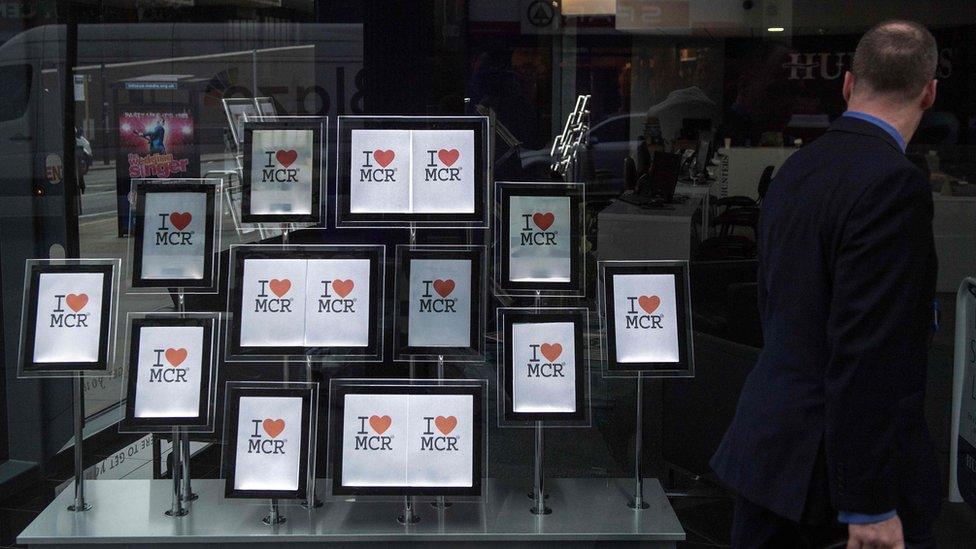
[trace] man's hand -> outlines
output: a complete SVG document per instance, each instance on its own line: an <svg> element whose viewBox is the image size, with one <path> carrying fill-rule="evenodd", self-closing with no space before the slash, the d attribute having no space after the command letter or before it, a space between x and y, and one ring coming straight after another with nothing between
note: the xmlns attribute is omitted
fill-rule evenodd
<svg viewBox="0 0 976 549"><path fill-rule="evenodd" d="M889 519L881 522L868 524L850 524L848 528L849 534L847 549L905 549L901 519L897 515Z"/></svg>

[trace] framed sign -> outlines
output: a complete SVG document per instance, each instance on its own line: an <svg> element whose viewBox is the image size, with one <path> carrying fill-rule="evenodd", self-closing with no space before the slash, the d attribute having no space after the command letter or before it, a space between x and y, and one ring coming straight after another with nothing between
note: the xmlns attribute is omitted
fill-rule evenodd
<svg viewBox="0 0 976 549"><path fill-rule="evenodd" d="M498 313L498 328L500 335L498 356L503 358L498 373L498 411L500 426L532 426L535 421L542 421L551 426L589 426L589 346L587 336L588 310L584 308L499 308Z"/></svg>
<svg viewBox="0 0 976 549"><path fill-rule="evenodd" d="M114 355L120 259L27 260L25 277L19 363L19 377L66 376L79 373L90 376L111 375Z"/></svg>
<svg viewBox="0 0 976 549"><path fill-rule="evenodd" d="M381 361L383 352L383 323L385 247L381 245L242 245L231 247L228 300L228 310L231 314L227 344L227 360L264 361L285 357L302 358L307 356L316 361Z"/></svg>
<svg viewBox="0 0 976 549"><path fill-rule="evenodd" d="M337 227L405 227L410 226L488 228L488 184L489 180L488 121L486 117L384 117L340 116L338 125L336 193Z"/></svg>
<svg viewBox="0 0 976 549"><path fill-rule="evenodd" d="M693 377L694 371L688 262L684 261L599 261L601 322L606 340L603 346L608 374L640 372L644 377Z"/></svg>
<svg viewBox="0 0 976 549"><path fill-rule="evenodd" d="M260 114L258 109L258 105L254 98L225 98L221 100L234 143L239 145L243 142L244 136L242 125L246 119L250 119Z"/></svg>
<svg viewBox="0 0 976 549"><path fill-rule="evenodd" d="M222 465L226 498L303 499L307 497L309 478L314 478L314 465L310 442L316 429L317 390L317 383L266 383L228 382L225 393L224 445Z"/></svg>
<svg viewBox="0 0 976 549"><path fill-rule="evenodd" d="M168 288L179 287L191 293L216 292L217 266L214 256L219 247L220 199L217 192L219 180L212 179L178 180L134 180L134 208L131 233L133 237L128 247L131 287L135 289L156 289L168 292Z"/></svg>
<svg viewBox="0 0 976 549"><path fill-rule="evenodd" d="M496 186L496 202L499 215L495 259L495 270L497 277L496 294L501 295L523 296L539 294L549 296L585 296L585 267L583 247L583 221L584 187L582 183L532 183L498 182Z"/></svg>
<svg viewBox="0 0 976 549"><path fill-rule="evenodd" d="M243 223L294 222L319 222L321 218L320 198L322 165L322 153L325 131L325 119L292 119L249 121L242 125L244 136L241 218Z"/></svg>
<svg viewBox="0 0 976 549"><path fill-rule="evenodd" d="M330 457L333 481L331 493L335 496L394 496L417 495L482 496L486 446L484 381L448 380L438 383L401 380L347 380L333 379L330 393Z"/></svg>
<svg viewBox="0 0 976 549"><path fill-rule="evenodd" d="M125 416L120 423L120 432L165 431L176 426L195 432L213 432L215 386L214 380L217 313L155 313L137 316L130 314L128 320L130 339L126 358L127 372L124 387Z"/></svg>
<svg viewBox="0 0 976 549"><path fill-rule="evenodd" d="M441 357L455 361L482 361L484 357L484 336L485 246L412 246L399 245L396 250L396 280L394 346L394 361L421 360L436 360Z"/></svg>

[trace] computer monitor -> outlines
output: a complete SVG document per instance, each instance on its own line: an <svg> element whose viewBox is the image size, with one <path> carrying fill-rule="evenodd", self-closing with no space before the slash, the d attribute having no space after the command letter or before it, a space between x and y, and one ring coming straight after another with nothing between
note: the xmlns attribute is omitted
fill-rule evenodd
<svg viewBox="0 0 976 549"><path fill-rule="evenodd" d="M667 203L673 202L675 191L679 176L681 164L681 155L656 151L654 151L652 166L649 174L649 178L650 195Z"/></svg>
<svg viewBox="0 0 976 549"><path fill-rule="evenodd" d="M705 173L712 154L712 150L714 138L714 132L710 131L703 131L699 133L698 147L693 171L693 175L701 175Z"/></svg>

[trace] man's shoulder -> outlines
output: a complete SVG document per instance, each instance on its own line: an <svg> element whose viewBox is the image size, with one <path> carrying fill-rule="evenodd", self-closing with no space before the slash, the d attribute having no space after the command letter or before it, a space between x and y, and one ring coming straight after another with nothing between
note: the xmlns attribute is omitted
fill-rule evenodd
<svg viewBox="0 0 976 549"><path fill-rule="evenodd" d="M811 177L851 181L854 187L868 186L874 183L891 179L910 180L916 183L924 182L924 173L901 153L882 140L869 136L838 132L829 132L790 156L783 165L778 175L784 178L807 178Z"/></svg>

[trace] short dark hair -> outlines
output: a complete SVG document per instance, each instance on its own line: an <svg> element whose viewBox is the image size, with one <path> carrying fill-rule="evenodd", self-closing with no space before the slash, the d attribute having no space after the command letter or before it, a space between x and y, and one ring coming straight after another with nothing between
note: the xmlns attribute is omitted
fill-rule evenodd
<svg viewBox="0 0 976 549"><path fill-rule="evenodd" d="M902 99L908 99L917 96L928 83L935 77L938 59L938 51L934 36L923 26L915 22L903 20L890 20L878 24L865 33L857 45L853 61L852 71L858 82L865 84L874 92L887 95L895 95Z"/></svg>

